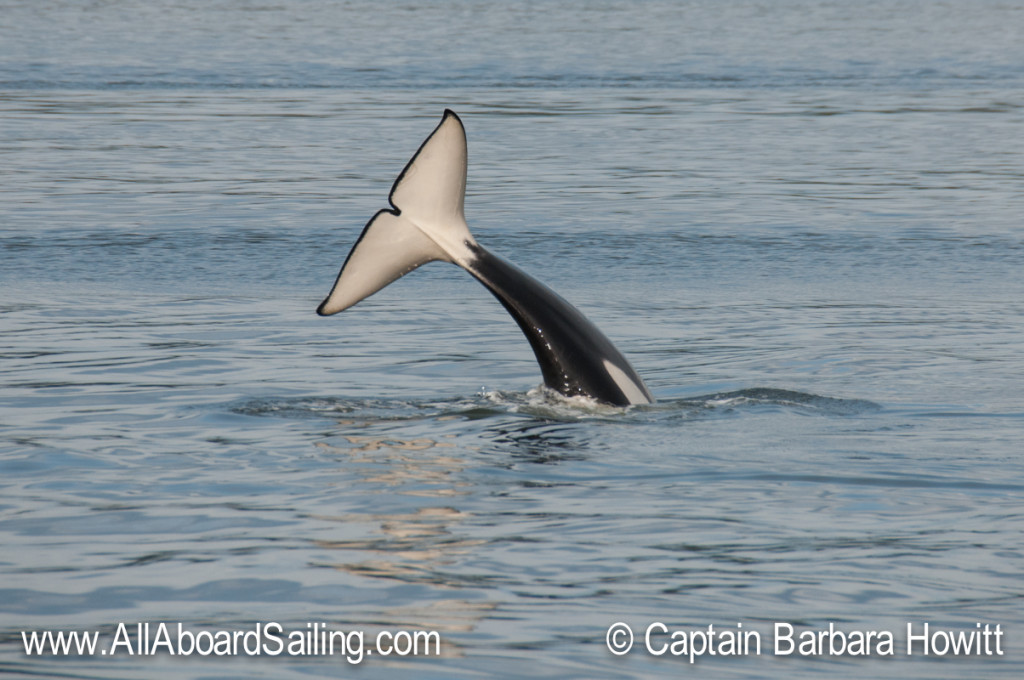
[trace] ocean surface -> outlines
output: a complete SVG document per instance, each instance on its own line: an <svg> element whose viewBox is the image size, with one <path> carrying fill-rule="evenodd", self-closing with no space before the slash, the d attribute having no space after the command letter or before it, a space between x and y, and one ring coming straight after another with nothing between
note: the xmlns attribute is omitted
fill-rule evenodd
<svg viewBox="0 0 1024 680"><path fill-rule="evenodd" d="M0 0L0 676L15 678L636 678L1020 678L1024 653L1024 3L879 1L573 2L16 2ZM570 299L621 348L658 398L656 405L619 409L568 402L539 390L540 372L517 326L485 289L456 267L432 263L334 318L314 314L366 221L386 204L390 184L448 107L463 117L470 155L466 216L478 240ZM250 631L273 622L288 631L365 631L367 650L379 631L438 631L441 656L368 653L357 667L340 654L180 655L111 646L120 625L203 631ZM775 623L803 631L892 631L892 654L773 653ZM761 654L653 655L643 639L655 621L655 652L673 631L744 630L761 634ZM1001 654L906 653L908 623L915 634L1001 630ZM98 632L105 655L26 654L24 636L45 631ZM618 621L633 629L635 647L620 657L606 647L606 631Z"/></svg>

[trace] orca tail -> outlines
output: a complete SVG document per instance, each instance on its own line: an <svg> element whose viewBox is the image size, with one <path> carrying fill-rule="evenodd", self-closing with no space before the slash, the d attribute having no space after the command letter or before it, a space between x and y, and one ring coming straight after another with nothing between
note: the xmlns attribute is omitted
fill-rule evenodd
<svg viewBox="0 0 1024 680"><path fill-rule="evenodd" d="M546 385L567 396L582 395L616 405L650 403L654 399L638 374L608 339L575 308L537 280L476 244L463 217L467 167L467 148L464 127L456 114L447 109L440 123L401 172L388 197L392 208L378 212L368 223L341 270L331 292L317 310L320 315L333 315L359 302L405 274L430 261L440 260L459 265L484 284L511 314L528 339L540 365Z"/></svg>
<svg viewBox="0 0 1024 680"><path fill-rule="evenodd" d="M330 293L316 311L324 317L342 311L371 295L405 274L431 261L442 260L465 266L473 257L471 248L475 243L464 218L464 199L467 170L467 146L463 124L454 112L446 110L440 123L401 172L390 192L389 199L392 209L379 211L367 224L344 264Z"/></svg>

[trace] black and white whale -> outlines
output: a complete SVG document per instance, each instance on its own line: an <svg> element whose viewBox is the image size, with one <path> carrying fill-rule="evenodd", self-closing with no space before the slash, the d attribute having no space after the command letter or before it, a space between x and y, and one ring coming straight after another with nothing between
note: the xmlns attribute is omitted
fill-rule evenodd
<svg viewBox="0 0 1024 680"><path fill-rule="evenodd" d="M456 113L446 109L439 125L420 147L395 181L389 196L390 209L380 210L367 224L345 262L329 295L316 310L323 317L346 309L427 262L439 260L459 265L490 290L517 322L529 342L539 363L545 386L567 396L585 396L601 402L620 406L650 403L655 400L641 378L615 346L572 305L531 276L479 245L471 234L464 217L464 200L467 172L467 145L464 127Z"/></svg>

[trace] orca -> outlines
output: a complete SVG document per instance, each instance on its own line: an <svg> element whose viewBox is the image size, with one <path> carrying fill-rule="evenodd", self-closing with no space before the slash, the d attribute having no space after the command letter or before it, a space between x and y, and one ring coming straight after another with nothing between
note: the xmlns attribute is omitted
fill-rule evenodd
<svg viewBox="0 0 1024 680"><path fill-rule="evenodd" d="M411 271L431 261L444 261L460 266L485 286L513 317L528 340L538 362L545 386L567 397L582 396L616 406L651 403L655 400L641 378L617 348L578 310L539 281L477 243L469 230L463 213L467 172L467 144L463 123L453 111L446 109L440 122L398 176L389 194L390 209L381 209L367 223L340 270L332 290L316 310L322 317L343 311Z"/></svg>

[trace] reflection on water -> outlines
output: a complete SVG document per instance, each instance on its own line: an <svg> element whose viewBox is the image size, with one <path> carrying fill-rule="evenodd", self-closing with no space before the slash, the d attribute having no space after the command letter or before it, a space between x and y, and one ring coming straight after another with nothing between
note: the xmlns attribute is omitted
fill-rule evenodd
<svg viewBox="0 0 1024 680"><path fill-rule="evenodd" d="M444 568L486 541L460 536L459 528L467 513L447 505L418 507L412 513L363 515L356 517L318 515L316 519L344 524L354 521L377 525L375 534L359 540L316 540L316 546L328 552L325 561L317 565L334 569L362 578L387 579L444 588L448 583ZM340 437L348 444L342 446L318 442L314 445L325 455L349 460L348 470L360 475L366 483L386 488L391 492L426 498L448 499L472 492L457 475L465 466L465 460L443 454L444 449L453 449L453 442L440 442L424 437L404 440L394 436L384 437L346 434ZM377 613L376 625L413 627L445 633L472 631L480 619L490 614L497 604L491 602L449 599L432 602L429 606L408 605L385 609ZM340 420L336 424L346 431L369 426L367 421ZM331 561L331 552L359 556L357 561ZM445 656L459 655L459 645L446 646ZM456 582L449 587L457 588L464 584Z"/></svg>

